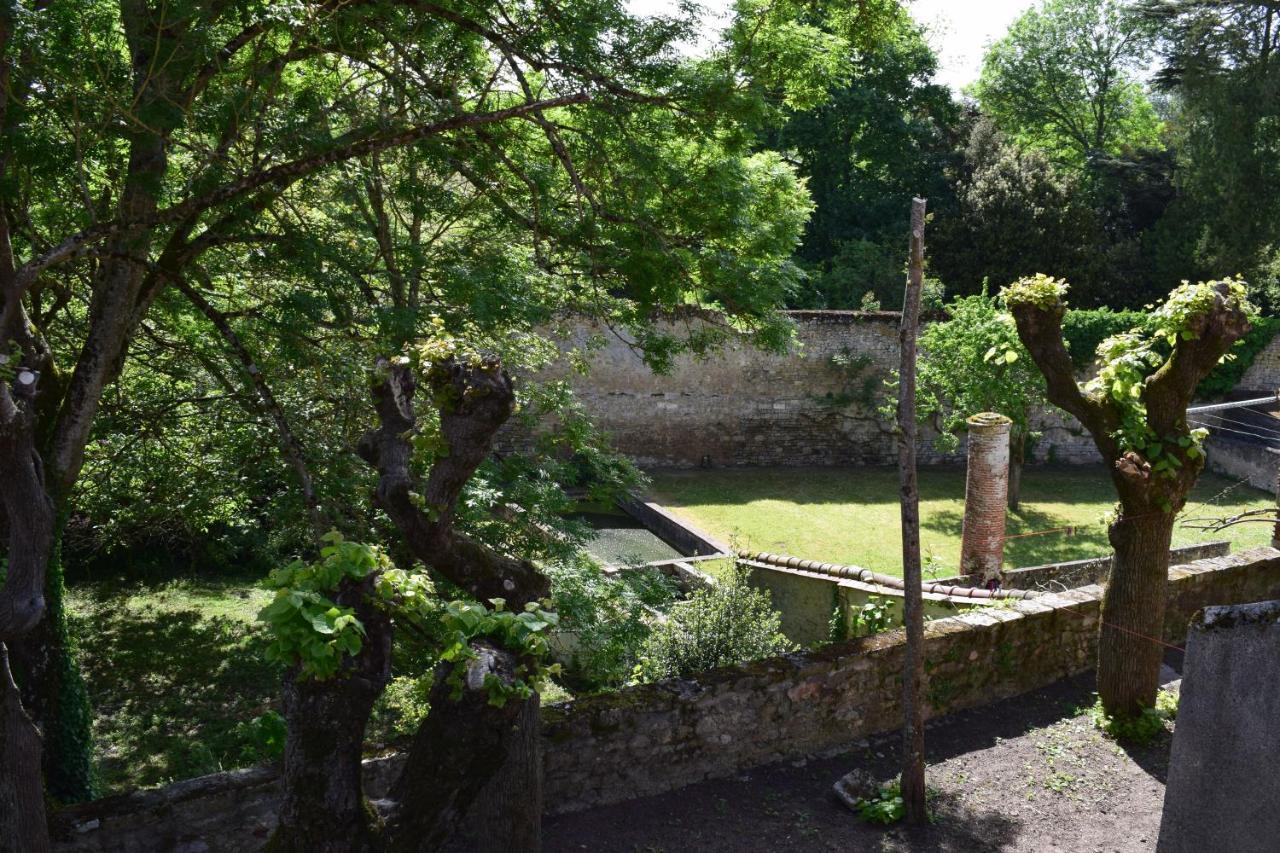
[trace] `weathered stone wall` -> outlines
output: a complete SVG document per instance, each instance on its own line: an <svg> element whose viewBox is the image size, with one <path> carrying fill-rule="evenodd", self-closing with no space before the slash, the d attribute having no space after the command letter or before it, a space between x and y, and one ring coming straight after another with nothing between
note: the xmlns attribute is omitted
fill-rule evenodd
<svg viewBox="0 0 1280 853"><path fill-rule="evenodd" d="M1273 393L1280 388L1280 336L1277 336L1260 352L1255 357L1253 361L1243 374L1237 388L1269 393Z"/></svg>
<svg viewBox="0 0 1280 853"><path fill-rule="evenodd" d="M893 463L897 458L890 423L878 414L883 379L898 366L897 314L888 313L793 311L800 347L792 355L771 355L746 345L733 345L706 360L680 356L669 375L653 375L626 341L598 325L584 321L571 324L563 348L578 348L594 337L604 338L606 345L591 354L588 375L576 374L566 362L548 371L543 378L567 378L596 425L611 435L615 446L644 466L832 465ZM1097 451L1079 425L1059 413L1046 411L1037 421L1045 436L1035 449L1035 458L1070 464L1096 463ZM925 429L919 450L921 464L963 460L964 447L954 454L944 454L934 446L935 432ZM512 431L505 440L516 444L520 437Z"/></svg>
<svg viewBox="0 0 1280 853"><path fill-rule="evenodd" d="M1276 493L1276 482L1277 468L1280 464L1280 453L1273 452L1263 443L1239 440L1214 434L1205 441L1206 451L1206 465L1210 470L1236 480L1245 479L1252 486L1272 493Z"/></svg>
<svg viewBox="0 0 1280 853"><path fill-rule="evenodd" d="M1113 560L1112 555L1008 570L1003 573L1003 586L1012 589L1052 591L1079 587L1090 584L1105 584L1108 580ZM1208 558L1224 556L1230 553L1230 542L1221 540L1171 548L1170 554L1171 565L1175 566Z"/></svg>
<svg viewBox="0 0 1280 853"><path fill-rule="evenodd" d="M899 726L903 633L898 631L789 656L708 672L696 680L674 680L583 699L545 711L546 785L549 805L556 811L571 810L667 790L766 763L844 748L853 740ZM1090 586L1002 607L991 607L931 622L925 627L927 715L973 707L1030 690L1088 668L1094 659L1102 588ZM1280 551L1266 548L1196 562L1170 570L1166 639L1180 641L1193 614L1205 605L1249 602L1280 597Z"/></svg>
<svg viewBox="0 0 1280 853"><path fill-rule="evenodd" d="M778 658L710 671L696 680L676 679L577 700L544 709L545 793L549 811L569 811L664 791L767 763L843 749L862 737L898 728L904 636L897 631ZM1043 686L1088 668L1095 654L1102 588L1092 586L930 622L926 627L926 714L933 715L989 703ZM229 853L257 849L271 830L277 790L273 771L257 770L217 776L66 809L57 817L60 853L158 853L162 851ZM1180 642L1194 613L1207 605L1244 603L1280 598L1280 551L1263 548L1171 569L1165 639ZM379 796L397 763L394 758L366 763L373 796Z"/></svg>

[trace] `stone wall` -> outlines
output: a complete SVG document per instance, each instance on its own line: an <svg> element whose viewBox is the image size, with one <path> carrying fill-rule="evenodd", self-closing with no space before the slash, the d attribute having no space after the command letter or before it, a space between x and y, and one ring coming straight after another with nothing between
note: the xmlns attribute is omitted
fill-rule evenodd
<svg viewBox="0 0 1280 853"><path fill-rule="evenodd" d="M1003 586L1012 589L1035 590L1061 590L1092 584L1105 584L1109 577L1113 559L1112 555L1008 570L1003 573ZM1175 566L1212 557L1224 556L1230 553L1230 542L1220 540L1172 548L1170 552L1171 565Z"/></svg>
<svg viewBox="0 0 1280 853"><path fill-rule="evenodd" d="M1211 471L1236 480L1245 479L1252 486L1274 494L1276 489L1277 468L1280 464L1280 454L1270 450L1266 444L1214 435L1206 439L1206 466Z"/></svg>
<svg viewBox="0 0 1280 853"><path fill-rule="evenodd" d="M777 658L710 671L695 679L676 679L581 699L544 709L545 793L549 811L564 812L665 791L763 764L845 749L860 738L898 728L904 639L901 630ZM1090 586L1001 607L990 607L931 622L925 628L927 712L930 716L988 703L1034 689L1089 668L1095 654L1102 588ZM59 853L158 853L164 851L231 853L258 849L271 830L278 790L274 771L263 769L224 774L65 809L55 817ZM1170 570L1165 640L1181 641L1191 617L1204 606L1253 602L1280 597L1280 551L1265 548L1199 561ZM366 763L372 797L381 796L399 761L392 757Z"/></svg>
<svg viewBox="0 0 1280 853"><path fill-rule="evenodd" d="M1243 374L1236 388L1261 392L1262 394L1273 393L1280 388L1280 336L1277 336L1261 351L1255 357L1253 361Z"/></svg>
<svg viewBox="0 0 1280 853"><path fill-rule="evenodd" d="M549 809L563 812L655 793L764 764L846 748L857 739L899 727L904 634L896 631L784 657L715 670L693 680L673 680L579 700L545 711L546 785ZM1095 654L1102 588L1095 585L1001 607L990 607L931 622L925 627L927 716L989 703L1031 690L1089 668ZM1180 641L1193 614L1206 605L1244 603L1280 597L1280 551L1264 548L1171 568L1165 640Z"/></svg>
<svg viewBox="0 0 1280 853"><path fill-rule="evenodd" d="M878 414L883 379L898 366L898 315L890 313L799 311L790 313L797 326L799 347L792 355L771 355L745 345L731 345L708 360L681 356L668 375L653 375L626 341L592 322L571 323L561 346L566 350L582 347L594 337L606 340L604 347L592 353L590 373L580 376L565 363L547 371L541 378L567 378L596 425L611 435L615 446L644 466L692 466L890 464L897 460L890 424ZM1037 421L1044 434L1034 458L1072 464L1097 462L1097 452L1080 426L1059 413L1046 411ZM963 460L963 451L944 455L934 446L935 432L925 429L919 450L921 464ZM702 322L693 319L671 324L673 333L683 333L684 325ZM517 444L519 437L514 431L505 439Z"/></svg>

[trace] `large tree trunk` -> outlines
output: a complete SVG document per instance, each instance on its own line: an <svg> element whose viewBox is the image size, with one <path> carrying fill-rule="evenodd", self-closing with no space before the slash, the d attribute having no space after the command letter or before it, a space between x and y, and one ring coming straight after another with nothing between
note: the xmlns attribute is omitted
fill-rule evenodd
<svg viewBox="0 0 1280 853"><path fill-rule="evenodd" d="M7 648L0 642L0 853L45 853L49 848L43 791L40 782L41 741L38 731L22 707L18 689L11 675Z"/></svg>
<svg viewBox="0 0 1280 853"><path fill-rule="evenodd" d="M53 505L45 488L43 466L33 442L31 403L36 391L36 380L30 371L19 372L12 394L7 385L0 385L0 471L4 476L0 492L8 527L6 578L0 590L0 644L10 643L31 631L43 617L45 572L52 544L54 523ZM7 644L0 660L0 779L0 851L20 853L48 850L48 837L44 819L44 793L40 769L41 753L40 736L24 709L10 668Z"/></svg>
<svg viewBox="0 0 1280 853"><path fill-rule="evenodd" d="M66 513L60 512L49 559L45 587L46 613L36 628L16 640L11 647L12 664L21 689L24 707L43 734L44 751L42 764L46 789L52 798L64 804L90 800L95 794L92 761L92 715L85 684L75 654L75 646L65 610L65 586L62 556L62 539Z"/></svg>
<svg viewBox="0 0 1280 853"><path fill-rule="evenodd" d="M283 704L288 727L283 770L283 794L278 827L266 850L293 853L360 853L379 849L379 828L374 811L365 798L362 785L362 765L365 730L373 706L389 680L392 634L388 618L372 602L374 577L357 584L348 584L335 599L340 603L354 608L367 633L360 653L346 663L335 677L321 681L301 679L293 672L285 679Z"/></svg>
<svg viewBox="0 0 1280 853"><path fill-rule="evenodd" d="M454 699L447 679L452 663L438 667L430 699L430 712L416 734L405 767L392 795L397 804L389 829L389 848L396 853L499 851L506 853L535 853L540 850L542 801L539 697L536 693L524 700L513 699L499 708L490 702L485 680L491 676L510 684L518 662L512 654L487 643L478 641L472 647L477 656L468 663L461 697Z"/></svg>
<svg viewBox="0 0 1280 853"><path fill-rule="evenodd" d="M1097 681L1099 695L1108 714L1132 717L1154 706L1159 683L1169 555L1174 519L1173 513L1147 511L1121 515L1109 528L1109 538L1115 552L1110 578L1104 596L1100 632Z"/></svg>

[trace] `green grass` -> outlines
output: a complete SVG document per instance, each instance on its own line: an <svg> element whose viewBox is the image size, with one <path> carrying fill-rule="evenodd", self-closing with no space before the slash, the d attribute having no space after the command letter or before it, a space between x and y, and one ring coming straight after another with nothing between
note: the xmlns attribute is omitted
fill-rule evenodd
<svg viewBox="0 0 1280 853"><path fill-rule="evenodd" d="M742 549L760 550L853 564L892 575L901 575L900 539L897 470L892 468L775 468L652 472L651 497L677 515ZM1006 547L1006 566L1017 567L1103 555L1110 551L1102 519L1116 503L1110 480L1103 468L1028 467L1024 472L1021 511L1008 517L1009 536L1071 525L1080 527L1073 536L1055 533L1008 540ZM965 471L953 467L920 470L922 554L933 557L938 576L954 574L959 560ZM1271 496L1247 485L1206 472L1198 482L1183 517L1226 515L1276 504ZM1270 525L1246 524L1215 533L1175 527L1174 545L1221 539L1232 540L1233 551L1270 543Z"/></svg>
<svg viewBox="0 0 1280 853"><path fill-rule="evenodd" d="M80 643L80 656L95 717L96 768L107 794L262 762L271 754L252 720L279 707L281 670L264 659L265 634L254 622L258 611L271 594L254 586L254 579L235 579L186 579L155 585L107 583L79 584L69 588L70 615Z"/></svg>

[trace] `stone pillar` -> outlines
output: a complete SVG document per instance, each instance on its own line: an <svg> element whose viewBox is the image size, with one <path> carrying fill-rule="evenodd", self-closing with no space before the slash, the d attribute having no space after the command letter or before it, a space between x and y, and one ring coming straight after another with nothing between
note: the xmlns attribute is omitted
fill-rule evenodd
<svg viewBox="0 0 1280 853"><path fill-rule="evenodd" d="M1280 844L1280 600L1243 605L1206 607L1192 622L1188 636L1177 719L1172 745L1157 852L1162 853L1201 853L1205 851L1230 851L1234 853L1275 853Z"/></svg>
<svg viewBox="0 0 1280 853"><path fill-rule="evenodd" d="M980 413L967 418L968 457L961 557L961 573L977 577L984 585L1000 578L1003 554L1010 457L1009 439L1011 420L997 413Z"/></svg>

